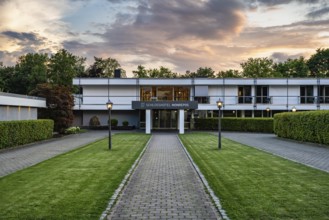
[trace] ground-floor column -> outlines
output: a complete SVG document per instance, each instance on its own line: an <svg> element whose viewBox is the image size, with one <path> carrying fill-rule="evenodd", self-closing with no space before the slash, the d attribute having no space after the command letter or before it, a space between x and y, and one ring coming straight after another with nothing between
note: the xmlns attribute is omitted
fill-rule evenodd
<svg viewBox="0 0 329 220"><path fill-rule="evenodd" d="M179 111L178 120L179 134L184 134L184 109L180 109Z"/></svg>
<svg viewBox="0 0 329 220"><path fill-rule="evenodd" d="M151 123L152 125L151 120L151 109L150 111L149 109L145 111L146 116L145 119L146 117L145 126L146 130L145 132L146 134L150 134L151 132Z"/></svg>

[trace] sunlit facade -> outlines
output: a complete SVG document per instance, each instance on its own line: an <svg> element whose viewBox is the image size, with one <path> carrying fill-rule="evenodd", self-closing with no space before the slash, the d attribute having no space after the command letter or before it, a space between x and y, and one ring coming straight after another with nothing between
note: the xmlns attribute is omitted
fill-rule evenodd
<svg viewBox="0 0 329 220"><path fill-rule="evenodd" d="M220 79L198 78L185 79L115 78L75 78L72 83L80 88L80 94L75 94L75 124L88 126L90 118L94 116L98 117L102 125L107 125L107 112L105 103L110 99L113 103L112 118L116 118L120 124L124 121L128 121L130 125L143 129L148 133L158 129L178 130L181 134L187 129L193 129L194 118L218 117L218 110L215 103L220 98L224 103L222 117L272 117L275 113L291 111L295 107L297 111L316 110L329 110L329 79L299 78L252 79L248 78L236 79Z"/></svg>

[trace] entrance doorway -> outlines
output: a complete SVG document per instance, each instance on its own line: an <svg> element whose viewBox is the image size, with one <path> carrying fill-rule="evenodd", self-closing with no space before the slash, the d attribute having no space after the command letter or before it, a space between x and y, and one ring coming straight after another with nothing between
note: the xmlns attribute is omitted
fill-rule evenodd
<svg viewBox="0 0 329 220"><path fill-rule="evenodd" d="M177 123L178 115L177 110L153 110L152 120L153 124L152 128L155 129L177 129Z"/></svg>

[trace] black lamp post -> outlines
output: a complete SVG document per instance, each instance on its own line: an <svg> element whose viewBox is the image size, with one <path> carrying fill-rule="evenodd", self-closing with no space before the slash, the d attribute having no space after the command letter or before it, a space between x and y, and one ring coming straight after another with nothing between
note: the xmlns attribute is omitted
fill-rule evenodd
<svg viewBox="0 0 329 220"><path fill-rule="evenodd" d="M111 138L111 112L113 104L110 100L106 103L107 107L107 108L109 112L109 120L108 118L109 122L108 120L109 130L109 149L110 151L112 147Z"/></svg>
<svg viewBox="0 0 329 220"><path fill-rule="evenodd" d="M270 108L268 107L266 108L267 116L268 118L269 116Z"/></svg>
<svg viewBox="0 0 329 220"><path fill-rule="evenodd" d="M216 103L219 110L218 119L218 148L220 151L221 147L221 109L223 105L223 102L219 99Z"/></svg>

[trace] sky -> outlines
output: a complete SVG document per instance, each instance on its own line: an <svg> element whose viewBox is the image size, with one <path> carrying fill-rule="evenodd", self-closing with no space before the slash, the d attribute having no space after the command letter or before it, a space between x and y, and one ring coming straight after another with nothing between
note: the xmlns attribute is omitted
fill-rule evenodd
<svg viewBox="0 0 329 220"><path fill-rule="evenodd" d="M319 48L329 48L329 0L323 0L146 0L13 0L0 0L0 62L7 66L14 65L20 56L29 53L46 53L51 54L63 48L76 55L87 58L86 66L93 64L94 56L105 58L111 57L117 60L126 71L128 76L132 76L132 71L137 69L138 64L149 68L157 68L163 66L181 74L187 71L195 71L200 67L210 67L217 72L221 70L240 69L240 63L244 62L249 58L267 57L279 62L302 56L308 58Z"/></svg>

